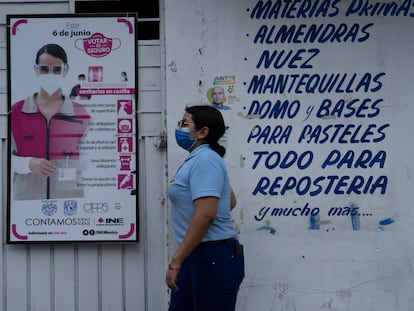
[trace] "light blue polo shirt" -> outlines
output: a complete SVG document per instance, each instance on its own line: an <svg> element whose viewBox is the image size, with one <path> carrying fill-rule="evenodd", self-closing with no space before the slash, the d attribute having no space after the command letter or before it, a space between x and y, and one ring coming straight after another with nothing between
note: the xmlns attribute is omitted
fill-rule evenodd
<svg viewBox="0 0 414 311"><path fill-rule="evenodd" d="M168 186L168 195L171 202L171 210L172 226L176 236L178 243L182 242L195 210L193 200L204 197L211 196L219 198L218 205L218 209L216 217L202 241L220 240L230 238L237 237L237 233L230 213L230 196L232 190L224 161L215 151L210 148L208 144L203 144L191 152L177 171L173 179Z"/></svg>

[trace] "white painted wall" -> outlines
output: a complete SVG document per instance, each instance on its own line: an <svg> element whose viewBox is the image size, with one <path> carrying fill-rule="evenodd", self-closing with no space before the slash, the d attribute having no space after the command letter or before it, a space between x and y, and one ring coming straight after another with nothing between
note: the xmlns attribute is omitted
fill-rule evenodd
<svg viewBox="0 0 414 311"><path fill-rule="evenodd" d="M307 10L299 17L295 15L307 1L298 1L289 19L281 15L287 1L221 0L165 0L167 101L167 129L171 134L187 103L207 102L206 92L216 80L226 87L230 110L222 111L229 128L225 142L228 153L225 157L239 203L233 215L240 232L240 239L245 244L246 274L238 299L237 311L266 310L317 310L366 311L411 310L414 299L414 284L412 230L413 205L410 195L414 188L412 134L414 126L410 120L414 110L412 103L412 55L414 48L412 33L414 8L410 2L388 1L322 1L312 1L317 11ZM249 86L256 75L269 79L283 75L292 81L293 75L321 77L325 74L339 74L345 83L329 92L317 91L311 92L299 85L299 90L249 92ZM342 37L334 42L312 42L299 33L295 41L272 43L271 28L298 27L305 33L313 25L355 34L355 41ZM327 176L337 176L344 181L336 190L319 181L323 191L316 195L317 185L306 191L305 184L281 194L281 187L269 188L259 182L263 178L273 183L277 179L282 186L286 181L327 180ZM289 117L248 115L255 101L262 103L269 100L273 105L277 100L288 101L295 109ZM284 168L274 162L276 158L263 159L255 166L258 152L284 156L289 153L313 155L307 166ZM347 103L366 99L369 106L357 116L346 109L342 114L324 115L321 103L327 100ZM303 48L303 53L290 65L266 68L259 60L264 53L295 53ZM342 140L322 143L315 138L318 126L329 131L329 126L348 127L350 132ZM172 176L186 154L176 146L173 135L169 135L168 176ZM279 126L283 130L291 129L283 139L264 143L264 139L248 138L267 127L272 131ZM251 18L251 14L259 3L281 4L281 9L269 18ZM322 165L333 150L355 156L350 166ZM363 180L364 185L369 185L370 176L381 184L371 193L364 193L364 187L346 193L352 180ZM281 208L297 208L296 213L305 210L305 206L316 209L318 216L277 216ZM355 165L355 159L361 154L381 157L365 168ZM386 16L378 11L384 3L394 4L400 11ZM378 10L368 17L360 5L367 3ZM357 141L368 127L373 131L363 142ZM300 141L300 134L309 126L314 136L307 135ZM343 207L340 215L329 214L333 207ZM265 26L268 30L266 35L260 36ZM260 184L262 192L254 192ZM357 208L351 214L347 208Z"/></svg>

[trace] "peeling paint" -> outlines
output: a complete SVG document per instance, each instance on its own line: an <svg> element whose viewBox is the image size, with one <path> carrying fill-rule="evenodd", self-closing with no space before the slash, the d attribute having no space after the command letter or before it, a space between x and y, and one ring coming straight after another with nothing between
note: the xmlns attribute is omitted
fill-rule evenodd
<svg viewBox="0 0 414 311"><path fill-rule="evenodd" d="M264 231L269 230L269 233L273 235L276 233L276 229L272 228L274 227L268 226L264 226L257 228L257 231L262 231L262 230Z"/></svg>
<svg viewBox="0 0 414 311"><path fill-rule="evenodd" d="M352 212L350 213L352 226L353 230L360 230L360 215L358 211L358 209L355 205L351 205L351 210Z"/></svg>
<svg viewBox="0 0 414 311"><path fill-rule="evenodd" d="M243 168L244 167L246 158L245 157L242 153L240 156L240 167Z"/></svg>
<svg viewBox="0 0 414 311"><path fill-rule="evenodd" d="M175 61L171 61L168 65L169 68L171 72L177 72L177 66Z"/></svg>
<svg viewBox="0 0 414 311"><path fill-rule="evenodd" d="M390 225L390 224L394 223L394 219L392 218L387 218L385 219L384 219L380 221L379 220L379 225L384 226Z"/></svg>
<svg viewBox="0 0 414 311"><path fill-rule="evenodd" d="M237 116L247 119L259 119L260 117L260 115L258 114L249 114L245 115L241 112L239 112L238 111Z"/></svg>
<svg viewBox="0 0 414 311"><path fill-rule="evenodd" d="M313 215L311 213L310 218L310 224L309 229L312 230L319 230L320 228L320 216L319 214Z"/></svg>

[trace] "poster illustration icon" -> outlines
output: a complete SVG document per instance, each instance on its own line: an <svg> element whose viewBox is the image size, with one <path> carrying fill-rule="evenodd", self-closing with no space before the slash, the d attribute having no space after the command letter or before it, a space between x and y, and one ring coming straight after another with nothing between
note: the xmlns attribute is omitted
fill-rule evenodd
<svg viewBox="0 0 414 311"><path fill-rule="evenodd" d="M118 50L121 46L121 40L117 38L110 38L101 33L98 32L93 34L87 38L79 39L75 40L75 47L79 50L83 51L87 54L92 57L99 58L106 56L111 53L112 50Z"/></svg>
<svg viewBox="0 0 414 311"><path fill-rule="evenodd" d="M123 119L118 119L118 133L132 133L132 128L133 130L132 123L132 119L126 118L121 118Z"/></svg>
<svg viewBox="0 0 414 311"><path fill-rule="evenodd" d="M118 152L125 153L133 152L132 151L132 137L118 137Z"/></svg>
<svg viewBox="0 0 414 311"><path fill-rule="evenodd" d="M119 174L118 177L118 189L132 189L133 187L133 181L132 174Z"/></svg>

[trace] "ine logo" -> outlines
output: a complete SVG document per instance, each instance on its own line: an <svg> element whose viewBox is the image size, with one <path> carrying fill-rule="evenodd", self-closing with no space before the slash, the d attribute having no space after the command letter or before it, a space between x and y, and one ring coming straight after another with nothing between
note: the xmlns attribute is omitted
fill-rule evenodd
<svg viewBox="0 0 414 311"><path fill-rule="evenodd" d="M96 220L96 224L99 225L103 225L108 226L115 225L115 226L119 225L123 225L124 223L124 219L122 218L106 218L100 217Z"/></svg>

